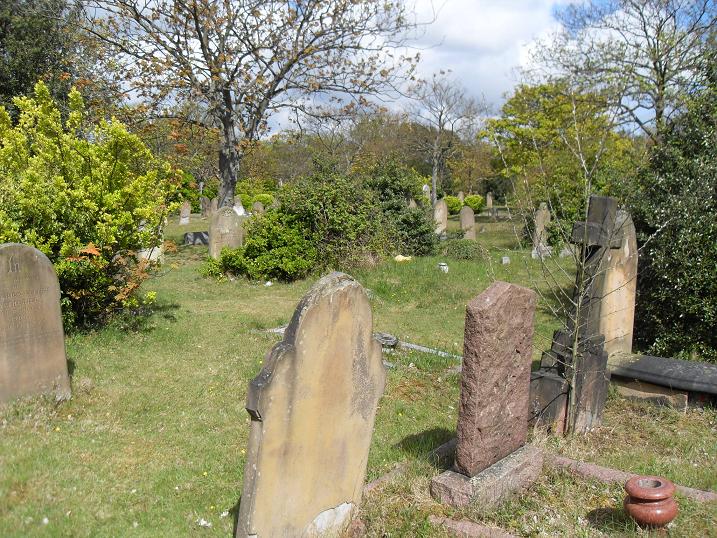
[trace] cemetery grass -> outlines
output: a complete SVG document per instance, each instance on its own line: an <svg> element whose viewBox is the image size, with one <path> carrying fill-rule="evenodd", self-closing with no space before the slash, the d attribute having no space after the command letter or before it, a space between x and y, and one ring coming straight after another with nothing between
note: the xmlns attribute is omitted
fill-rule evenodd
<svg viewBox="0 0 717 538"><path fill-rule="evenodd" d="M264 355L280 337L265 330L287 324L297 302L319 275L298 283L265 285L241 280L223 282L202 278L197 271L206 254L206 247L186 247L168 256L167 262L143 287L159 295L152 314L120 317L105 329L67 336L67 349L72 374L73 400L57 404L41 397L0 408L0 536L144 536L231 535L235 507L240 496L249 418L243 409L248 381L259 372ZM455 435L459 388L455 359L404 351L384 356L391 363L384 397L380 401L366 479L371 481L402 465L400 473L368 494L361 510L370 536L442 536L446 533L428 522L429 515L443 515L491 522L525 535L640 534L613 509L620 507L621 489L574 479L564 473L546 473L534 490L490 517L475 511L452 511L435 503L427 492L431 477L440 471L424 455ZM475 262L429 257L402 264L391 261L353 274L370 292L375 330L389 332L403 339L460 355L465 304L497 278L537 288L542 294L536 320L536 349L546 348L557 324L550 313L560 297L547 282L554 280L567 289L572 283L569 260L558 261L553 273L546 276L525 250L518 250L510 224L487 222L479 240L490 248L487 258ZM605 426L585 439L537 439L551 451L628 470L663 474L686 486L716 488L717 435L714 411L681 413L632 405L614 396L609 400ZM673 535L706 536L717 523L714 509L681 500L681 514ZM169 227L168 236L178 243L183 232L206 230L206 222L194 220L188 227ZM438 261L449 263L449 274L436 271ZM511 256L510 266L499 263L503 255Z"/></svg>

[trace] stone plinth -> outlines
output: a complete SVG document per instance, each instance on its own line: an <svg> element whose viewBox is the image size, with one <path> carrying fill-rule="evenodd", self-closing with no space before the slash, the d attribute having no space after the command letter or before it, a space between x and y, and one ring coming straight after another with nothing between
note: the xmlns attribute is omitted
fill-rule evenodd
<svg viewBox="0 0 717 538"><path fill-rule="evenodd" d="M0 245L0 403L7 402L19 397L47 393L54 394L57 399L70 398L70 384L65 353L58 278L49 259L38 250L27 245L9 243Z"/></svg>

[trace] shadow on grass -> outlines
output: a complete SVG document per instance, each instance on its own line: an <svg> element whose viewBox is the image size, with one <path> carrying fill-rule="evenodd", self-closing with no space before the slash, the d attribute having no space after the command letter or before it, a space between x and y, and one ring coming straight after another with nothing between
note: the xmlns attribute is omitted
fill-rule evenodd
<svg viewBox="0 0 717 538"><path fill-rule="evenodd" d="M620 530L624 530L629 521L628 517L623 510L610 507L605 507L592 510L588 513L586 517L591 526L603 532L610 533Z"/></svg>
<svg viewBox="0 0 717 538"><path fill-rule="evenodd" d="M420 457L425 456L429 453L450 440L455 437L455 431L449 430L445 428L434 428L420 433L407 436L394 446L414 457Z"/></svg>
<svg viewBox="0 0 717 538"><path fill-rule="evenodd" d="M166 303L158 303L148 306L142 306L135 308L124 310L117 313L108 324L108 326L122 331L138 333L148 333L156 329L151 323L152 319L158 316L166 320L173 322L177 319L175 313L181 306L177 303Z"/></svg>

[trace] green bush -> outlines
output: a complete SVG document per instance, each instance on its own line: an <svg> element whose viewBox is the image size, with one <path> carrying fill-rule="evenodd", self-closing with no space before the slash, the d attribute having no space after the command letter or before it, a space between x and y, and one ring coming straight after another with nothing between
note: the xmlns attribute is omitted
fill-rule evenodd
<svg viewBox="0 0 717 538"><path fill-rule="evenodd" d="M44 83L37 83L33 97L16 98L14 102L19 112L18 123L13 126L6 111L0 107L0 242L17 242L29 244L44 252L54 264L59 277L66 324L91 325L106 318L111 312L135 301L133 295L146 273L144 266L134 263L134 250L159 245L161 224L168 211L167 200L179 182L167 163L157 161L138 137L129 133L123 125L114 121L87 126L83 102L79 93L73 89L68 98L70 111L64 122Z"/></svg>
<svg viewBox="0 0 717 538"><path fill-rule="evenodd" d="M270 194L265 193L263 194L258 194L254 196L252 201L252 205L257 202L261 202L265 209L268 209L274 202L274 196Z"/></svg>
<svg viewBox="0 0 717 538"><path fill-rule="evenodd" d="M451 215L455 215L459 213L462 206L463 205L458 197L448 195L450 196L445 196L445 200L447 205L449 214Z"/></svg>
<svg viewBox="0 0 717 538"><path fill-rule="evenodd" d="M485 201L483 197L479 195L467 195L464 200L464 204L472 208L477 215L483 209L485 205Z"/></svg>
<svg viewBox="0 0 717 538"><path fill-rule="evenodd" d="M713 70L710 84L690 105L687 112L672 123L662 137L662 143L653 149L649 168L642 173L629 201L641 247L638 282L638 298L636 308L635 340L638 347L653 354L717 362L717 226L717 73Z"/></svg>
<svg viewBox="0 0 717 538"><path fill-rule="evenodd" d="M450 239L441 243L441 254L448 257L459 260L478 260L485 259L486 255L486 250L475 241L466 239Z"/></svg>

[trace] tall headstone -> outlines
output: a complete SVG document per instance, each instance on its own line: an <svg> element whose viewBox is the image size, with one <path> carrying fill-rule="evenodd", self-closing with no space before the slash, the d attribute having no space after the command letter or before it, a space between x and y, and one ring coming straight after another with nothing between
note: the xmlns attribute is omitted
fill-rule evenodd
<svg viewBox="0 0 717 538"><path fill-rule="evenodd" d="M616 354L631 354L635 311L638 256L635 227L629 214L623 210L618 210L613 235L613 243L620 245L607 251L606 267L602 278L600 295L602 296L600 319L598 331L605 339L605 350L609 357Z"/></svg>
<svg viewBox="0 0 717 538"><path fill-rule="evenodd" d="M237 215L232 208L227 207L223 207L212 214L209 235L209 254L212 258L219 259L222 248L237 248L242 246L244 237L242 222L242 218Z"/></svg>
<svg viewBox="0 0 717 538"><path fill-rule="evenodd" d="M459 191L457 197L460 201L462 203L464 203L465 199L465 196L463 191Z"/></svg>
<svg viewBox="0 0 717 538"><path fill-rule="evenodd" d="M211 199L210 204L210 211L212 214L216 212L218 209L218 199L219 198L215 197Z"/></svg>
<svg viewBox="0 0 717 538"><path fill-rule="evenodd" d="M485 197L486 203L486 208L490 211L493 207L493 193L491 192L487 192Z"/></svg>
<svg viewBox="0 0 717 538"><path fill-rule="evenodd" d="M535 213L534 218L533 247L531 255L534 259L542 258L550 255L551 251L547 241L547 233L546 226L550 223L551 217L550 212L545 202L541 202L539 208Z"/></svg>
<svg viewBox="0 0 717 538"><path fill-rule="evenodd" d="M497 281L467 305L466 314L455 464L454 468L432 479L431 494L442 502L456 506L477 502L483 507L495 506L512 494L529 486L539 474L542 462L540 451L525 444L528 430L529 408L529 392L532 356L533 324L537 295L531 290L515 285Z"/></svg>
<svg viewBox="0 0 717 538"><path fill-rule="evenodd" d="M9 243L0 245L0 402L7 402L19 397L51 392L58 399L70 398L70 384L66 360L60 303L60 290L57 276L50 260L38 250L27 245Z"/></svg>
<svg viewBox="0 0 717 538"><path fill-rule="evenodd" d="M340 536L348 527L360 504L377 404L386 383L380 343L373 338L371 308L364 289L349 276L341 273L333 273L318 281L299 303L282 341L271 350L259 375L250 383L246 408L252 418L236 537L301 537Z"/></svg>
<svg viewBox="0 0 717 538"><path fill-rule="evenodd" d="M424 184L422 188L423 195L430 200L431 198L431 189L429 185L428 184Z"/></svg>
<svg viewBox="0 0 717 538"><path fill-rule="evenodd" d="M252 211L253 213L258 215L262 215L265 213L265 209L263 204L259 201L257 201L253 203L252 207Z"/></svg>
<svg viewBox="0 0 717 538"><path fill-rule="evenodd" d="M211 203L209 199L205 196L201 196L199 200L200 201L201 215L201 216L206 218L210 215L211 211Z"/></svg>
<svg viewBox="0 0 717 538"><path fill-rule="evenodd" d="M190 221L191 208L191 204L185 200L182 204L180 210L180 214L179 225L188 225Z"/></svg>
<svg viewBox="0 0 717 538"><path fill-rule="evenodd" d="M448 211L448 207L445 198L437 201L434 207L434 219L436 226L435 233L440 235L446 232L447 228Z"/></svg>
<svg viewBox="0 0 717 538"><path fill-rule="evenodd" d="M473 209L469 206L466 205L461 208L460 213L460 221L461 229L464 234L464 239L476 240L475 221L475 215Z"/></svg>

